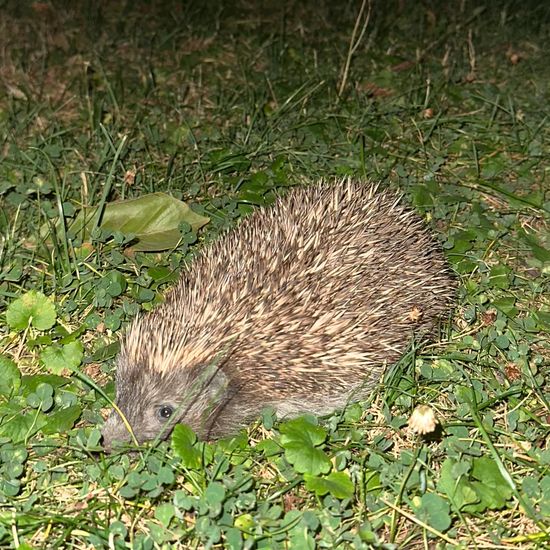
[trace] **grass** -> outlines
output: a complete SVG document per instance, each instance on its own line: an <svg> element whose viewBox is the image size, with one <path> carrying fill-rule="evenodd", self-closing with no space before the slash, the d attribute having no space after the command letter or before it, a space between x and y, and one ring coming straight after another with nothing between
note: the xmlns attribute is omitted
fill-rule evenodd
<svg viewBox="0 0 550 550"><path fill-rule="evenodd" d="M379 3L343 2L238 2L0 2L0 307L6 312L0 330L0 546L7 548L474 548L544 548L550 543L549 401L550 317L549 52L550 10L544 2ZM183 426L169 445L164 443L137 456L102 454L98 435L113 392L113 361L121 328L141 310L151 310L174 280L174 272L202 246L285 186L343 175L372 179L401 190L437 233L460 282L458 306L442 329L442 342L412 348L363 406L353 405L326 420L306 418L277 425L270 414L235 438L215 444L202 444ZM166 191L211 220L203 228L176 220L166 229L171 249L160 253L128 247L134 234L151 230L139 223L128 232L105 224L113 201ZM435 437L415 438L405 427L413 408L429 403L442 424ZM93 219L86 232L74 231L74 220L85 214Z"/></svg>

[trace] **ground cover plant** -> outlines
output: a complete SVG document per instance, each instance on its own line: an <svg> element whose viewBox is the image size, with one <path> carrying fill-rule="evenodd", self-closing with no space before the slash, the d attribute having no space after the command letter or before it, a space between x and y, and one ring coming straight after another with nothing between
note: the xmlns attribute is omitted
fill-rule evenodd
<svg viewBox="0 0 550 550"><path fill-rule="evenodd" d="M0 2L0 547L5 548L545 548L550 542L549 358L550 306L549 63L550 7L542 2L239 2ZM201 443L185 425L176 428L172 439L135 455L102 453L99 431L113 395L114 361L122 328L139 312L153 309L196 251L289 186L319 179L346 176L370 179L400 190L438 235L460 283L456 311L442 323L436 343L413 342L408 353L388 373L367 403L355 404L325 420L307 416L278 424L269 410L245 432L219 443ZM406 427L414 408L428 404L440 424L423 438Z"/></svg>

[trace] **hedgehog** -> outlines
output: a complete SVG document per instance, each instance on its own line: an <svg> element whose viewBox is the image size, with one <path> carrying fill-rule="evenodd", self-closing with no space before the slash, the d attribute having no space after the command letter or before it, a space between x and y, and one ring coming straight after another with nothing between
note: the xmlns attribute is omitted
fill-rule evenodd
<svg viewBox="0 0 550 550"><path fill-rule="evenodd" d="M271 407L279 418L290 418L306 413L322 416L368 397L387 365L395 363L410 345L412 335L432 335L438 320L451 308L456 284L436 238L416 213L403 204L401 196L378 185L348 178L292 188L268 207L257 210L198 254L160 306L134 320L122 341L116 367L116 405L102 431L104 447L109 450L114 442L130 441L130 426L138 443L167 437L178 422L188 424L202 440L229 436L259 417L264 408Z"/></svg>

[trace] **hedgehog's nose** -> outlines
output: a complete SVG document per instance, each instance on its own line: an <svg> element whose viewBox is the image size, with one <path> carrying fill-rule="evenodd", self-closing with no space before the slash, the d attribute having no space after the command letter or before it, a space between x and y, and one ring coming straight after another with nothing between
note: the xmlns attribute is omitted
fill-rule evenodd
<svg viewBox="0 0 550 550"><path fill-rule="evenodd" d="M103 436L102 439L102 445L103 449L106 454L110 454L112 451L113 450L113 446L112 441L107 439Z"/></svg>
<svg viewBox="0 0 550 550"><path fill-rule="evenodd" d="M129 438L124 439L116 437L112 437L108 434L103 434L102 442L102 446L105 453L108 454L123 448L123 447L128 446Z"/></svg>
<svg viewBox="0 0 550 550"><path fill-rule="evenodd" d="M101 431L102 437L102 445L105 452L110 453L117 448L122 446L130 441L130 437L126 428L120 419L117 413L113 412L106 420Z"/></svg>

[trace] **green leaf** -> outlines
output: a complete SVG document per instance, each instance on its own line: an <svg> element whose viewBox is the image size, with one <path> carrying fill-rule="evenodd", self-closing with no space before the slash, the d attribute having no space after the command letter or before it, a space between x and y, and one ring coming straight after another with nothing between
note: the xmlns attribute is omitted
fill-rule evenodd
<svg viewBox="0 0 550 550"><path fill-rule="evenodd" d="M241 531L250 532L254 526L254 520L251 514L245 513L235 518L234 522L234 526Z"/></svg>
<svg viewBox="0 0 550 550"><path fill-rule="evenodd" d="M322 496L329 493L336 498L343 499L352 497L354 493L354 486L348 474L344 472L331 472L328 476L320 477L304 474L305 485L308 490L314 492L319 496Z"/></svg>
<svg viewBox="0 0 550 550"><path fill-rule="evenodd" d="M479 502L479 497L471 485L466 476L468 469L468 464L458 462L449 458L443 462L440 472L440 478L436 488L446 494L452 504L457 510L461 510L465 505Z"/></svg>
<svg viewBox="0 0 550 550"><path fill-rule="evenodd" d="M495 155L488 158L482 160L481 164L482 166L481 172L481 176L485 179L489 179L495 177L506 169L506 159L501 155Z"/></svg>
<svg viewBox="0 0 550 550"><path fill-rule="evenodd" d="M212 151L209 155L210 164L211 169L215 172L233 173L234 172L246 172L250 166L250 161L243 155L238 153L234 153L226 149Z"/></svg>
<svg viewBox="0 0 550 550"><path fill-rule="evenodd" d="M127 282L123 274L116 270L113 270L106 273L102 278L99 286L104 289L108 295L112 297L116 297L120 295L125 291L127 286Z"/></svg>
<svg viewBox="0 0 550 550"><path fill-rule="evenodd" d="M507 266L503 265L496 265L491 268L489 277L490 281L492 287L503 289L507 289L509 286L509 277L511 270Z"/></svg>
<svg viewBox="0 0 550 550"><path fill-rule="evenodd" d="M225 542L225 546L231 550L239 550L243 547L243 543L241 531L233 527L229 527L231 528L226 528L224 532Z"/></svg>
<svg viewBox="0 0 550 550"><path fill-rule="evenodd" d="M173 483L175 478L174 475L174 471L172 468L165 466L161 466L157 474L157 479L159 483L165 485L169 485Z"/></svg>
<svg viewBox="0 0 550 550"><path fill-rule="evenodd" d="M101 229L134 235L138 242L131 246L135 251L158 251L170 249L178 245L181 237L180 226L183 222L188 223L195 232L209 222L209 218L200 215L191 210L187 204L169 195L162 193L153 193L133 199L108 203L105 207L100 225ZM77 236L85 240L90 239L90 233L96 222L99 210L95 207L82 210L77 216L69 231L70 236Z"/></svg>
<svg viewBox="0 0 550 550"><path fill-rule="evenodd" d="M61 346L56 345L50 346L43 350L40 356L40 360L49 371L55 374L59 374L65 369L72 371L76 369L81 363L83 356L83 345L79 342L75 341Z"/></svg>
<svg viewBox="0 0 550 550"><path fill-rule="evenodd" d="M19 492L21 483L20 481L15 479L7 480L0 479L0 493L8 497L12 497L16 496Z"/></svg>
<svg viewBox="0 0 550 550"><path fill-rule="evenodd" d="M165 503L157 506L154 513L155 518L160 521L161 524L167 529L169 525L176 512L174 505L169 503Z"/></svg>
<svg viewBox="0 0 550 550"><path fill-rule="evenodd" d="M412 506L416 514L417 518L441 532L445 532L451 525L450 509L447 501L435 493L426 493L420 498L413 499Z"/></svg>
<svg viewBox="0 0 550 550"><path fill-rule="evenodd" d="M280 426L281 436L281 445L285 450L285 457L298 473L308 473L312 475L316 475L330 471L331 465L328 457L318 446L322 444L326 438L326 430L310 422L307 417L301 417L284 423Z"/></svg>
<svg viewBox="0 0 550 550"><path fill-rule="evenodd" d="M89 432L86 443L86 447L89 448L93 448L99 446L99 444L101 437L101 432L99 429L95 428Z"/></svg>
<svg viewBox="0 0 550 550"><path fill-rule="evenodd" d="M425 208L433 206L433 199L432 194L430 190L426 185L416 185L411 187L411 195L412 201L414 205L420 208Z"/></svg>
<svg viewBox="0 0 550 550"><path fill-rule="evenodd" d="M176 282L179 277L177 272L164 266L156 266L147 268L147 275L154 281L159 284L163 283L172 282Z"/></svg>
<svg viewBox="0 0 550 550"><path fill-rule="evenodd" d="M284 446L287 441L304 441L305 444L315 446L322 444L325 441L327 433L325 429L312 423L308 417L304 416L288 421L280 425L281 438L281 442Z"/></svg>
<svg viewBox="0 0 550 550"><path fill-rule="evenodd" d="M535 319L536 317L537 324L541 331L548 332L550 332L550 312L538 311L535 314Z"/></svg>
<svg viewBox="0 0 550 550"><path fill-rule="evenodd" d="M90 356L93 361L102 362L107 360L117 355L120 350L120 341L115 341L115 342L99 348Z"/></svg>
<svg viewBox="0 0 550 550"><path fill-rule="evenodd" d="M473 230L468 230L466 231L459 231L454 235L452 237L452 246L449 252L450 255L461 255L473 248L473 243L477 237L477 233Z"/></svg>
<svg viewBox="0 0 550 550"><path fill-rule="evenodd" d="M27 461L28 457L28 452L24 446L16 446L10 443L0 446L0 461L5 463L9 462L17 464L23 464Z"/></svg>
<svg viewBox="0 0 550 550"><path fill-rule="evenodd" d="M19 389L21 382L21 374L15 362L7 357L0 355L0 395L8 397L14 394Z"/></svg>
<svg viewBox="0 0 550 550"><path fill-rule="evenodd" d="M197 446L197 437L189 426L182 424L175 425L172 435L172 445L176 454L180 457L185 468L196 470L201 468L202 462L202 454L198 444Z"/></svg>
<svg viewBox="0 0 550 550"><path fill-rule="evenodd" d="M473 458L470 478L466 474L467 470L462 463L447 458L441 468L438 489L445 493L455 507L466 512L483 512L489 509L501 509L512 496L512 490L500 472L497 463L489 457Z"/></svg>
<svg viewBox="0 0 550 550"><path fill-rule="evenodd" d="M310 446L304 446L298 441L292 441L285 444L285 456L289 463L292 464L295 470L300 473L308 473L316 475L330 471L330 461L327 455L320 449Z"/></svg>
<svg viewBox="0 0 550 550"><path fill-rule="evenodd" d="M58 410L53 413L47 415L47 424L43 427L42 432L45 434L50 434L65 433L73 427L76 421L80 418L82 410L79 405L74 405Z"/></svg>
<svg viewBox="0 0 550 550"><path fill-rule="evenodd" d="M109 533L124 537L127 535L127 529L125 525L121 521L115 520L110 523L109 528Z"/></svg>
<svg viewBox="0 0 550 550"><path fill-rule="evenodd" d="M488 457L474 458L471 476L480 481L472 481L472 486L476 493L480 501L479 503L465 506L464 510L474 512L482 512L488 508L494 510L503 508L508 500L512 497L512 490L500 472L497 463L492 459Z"/></svg>
<svg viewBox="0 0 550 550"><path fill-rule="evenodd" d="M514 317L518 314L518 310L515 305L516 303L516 298L513 296L506 296L499 298L492 301L493 306L501 311L505 314L510 317Z"/></svg>
<svg viewBox="0 0 550 550"><path fill-rule="evenodd" d="M221 504L225 500L226 492L224 487L221 483L217 482L211 482L208 486L204 494L205 500L210 504Z"/></svg>
<svg viewBox="0 0 550 550"><path fill-rule="evenodd" d="M164 547L164 543L171 539L171 533L165 528L156 524L152 521L146 521L145 526L147 531L150 539L151 539L155 542L157 547Z"/></svg>
<svg viewBox="0 0 550 550"><path fill-rule="evenodd" d="M36 409L40 409L45 412L49 410L53 405L53 390L52 386L46 383L42 383L37 387L35 392L29 394L26 401L29 406Z"/></svg>
<svg viewBox="0 0 550 550"><path fill-rule="evenodd" d="M30 291L12 302L8 307L6 314L6 320L11 329L18 330L24 330L30 325L39 330L48 330L55 324L56 316L55 307L52 301L42 293L37 291Z"/></svg>
<svg viewBox="0 0 550 550"><path fill-rule="evenodd" d="M23 442L28 438L40 431L47 422L45 414L36 411L29 413L24 413L20 407L13 404L2 409L3 418L0 424L0 436L4 436L8 437L15 443Z"/></svg>
<svg viewBox="0 0 550 550"><path fill-rule="evenodd" d="M23 395L27 395L30 393L36 392L37 388L43 383L48 384L54 388L65 386L71 382L69 379L61 376L53 375L46 375L38 374L40 375L22 376L21 381L21 389Z"/></svg>
<svg viewBox="0 0 550 550"><path fill-rule="evenodd" d="M542 515L546 517L550 517L550 475L545 475L542 479L540 483L541 492L540 511Z"/></svg>
<svg viewBox="0 0 550 550"><path fill-rule="evenodd" d="M281 446L275 441L272 439L264 439L259 442L256 446L256 450L263 453L267 457L272 457L281 454L282 452Z"/></svg>
<svg viewBox="0 0 550 550"><path fill-rule="evenodd" d="M380 473L375 470L363 469L363 477L366 481L365 486L365 491L374 495L378 495L382 492L380 476Z"/></svg>
<svg viewBox="0 0 550 550"><path fill-rule="evenodd" d="M542 263L550 262L550 250L548 250L542 246L540 244L535 237L526 233L525 231L521 231L520 236L525 243L529 246L534 257Z"/></svg>
<svg viewBox="0 0 550 550"><path fill-rule="evenodd" d="M307 526L302 522L301 522L289 531L289 548L297 548L301 550L315 550L316 546L315 540L312 536L308 531Z"/></svg>

